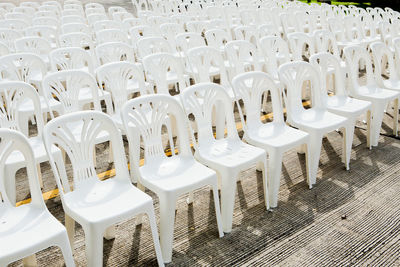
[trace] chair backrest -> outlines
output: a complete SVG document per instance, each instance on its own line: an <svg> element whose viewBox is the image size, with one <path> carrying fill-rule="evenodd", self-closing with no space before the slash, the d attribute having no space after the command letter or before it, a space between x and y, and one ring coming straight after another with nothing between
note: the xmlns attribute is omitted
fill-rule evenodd
<svg viewBox="0 0 400 267"><path fill-rule="evenodd" d="M121 30L122 28L122 27L121 23L113 20L101 20L99 21L98 21L93 24L93 28L96 33L102 30L109 29L116 29ZM125 35L127 35L127 34L124 30Z"/></svg>
<svg viewBox="0 0 400 267"><path fill-rule="evenodd" d="M25 30L26 36L34 36L43 38L47 40L48 42L56 44L57 47L58 43L58 32L55 28L51 26L37 25L38 26L33 26L28 28Z"/></svg>
<svg viewBox="0 0 400 267"><path fill-rule="evenodd" d="M183 33L185 32L184 27L182 24L174 23L164 23L159 26L160 28L161 35L165 38L166 38L170 45L174 50L175 52L176 48L176 42L175 38L177 34Z"/></svg>
<svg viewBox="0 0 400 267"><path fill-rule="evenodd" d="M310 87L312 106L308 111L312 109L317 111L326 110L326 106L323 97L327 96L321 92L320 77L316 69L309 63L301 61L295 61L297 62L292 62L281 65L278 72L281 83L287 88L286 93L283 92L288 119L289 121L293 121L294 117L302 116L306 111L302 104L303 85L307 82Z"/></svg>
<svg viewBox="0 0 400 267"><path fill-rule="evenodd" d="M78 47L66 47L64 48L59 48L52 51L49 53L50 64L52 71L68 70L73 69L87 69L92 74L94 70L92 59L89 53L83 49Z"/></svg>
<svg viewBox="0 0 400 267"><path fill-rule="evenodd" d="M205 82L213 82L211 75L213 71L219 70L220 80L220 84L224 86L230 86L228 75L225 66L223 58L220 51L215 48L208 46L202 46L193 48L188 51L188 58L191 66L193 70L195 70L194 76L196 83Z"/></svg>
<svg viewBox="0 0 400 267"><path fill-rule="evenodd" d="M32 19L32 25L35 25L50 26L56 29L58 29L60 23L58 19L53 17L54 16L49 16L51 17L36 17Z"/></svg>
<svg viewBox="0 0 400 267"><path fill-rule="evenodd" d="M331 75L334 80L334 86L330 92L340 96L347 96L348 94L346 90L345 81L345 76L342 70L339 59L335 56L331 54L326 52L321 52L323 53L318 53L310 57L310 63L319 71L321 79L321 90L323 94L323 98L328 93L328 89L329 79Z"/></svg>
<svg viewBox="0 0 400 267"><path fill-rule="evenodd" d="M197 138L198 146L204 146L211 145L215 138L213 134L213 128L212 124L213 118L213 111L216 107L220 108L219 111L224 113L224 121L226 122L227 134L227 139L239 139L233 114L232 102L224 87L214 83L201 83L188 87L181 95L181 101L188 117L191 113L194 116L197 127Z"/></svg>
<svg viewBox="0 0 400 267"><path fill-rule="evenodd" d="M186 23L186 28L188 32L192 32L199 33L200 35L204 34L204 33L207 29L207 22L203 21L190 21Z"/></svg>
<svg viewBox="0 0 400 267"><path fill-rule="evenodd" d="M93 52L94 46L91 36L88 35L84 33L78 32L72 32L74 33L63 34L59 36L60 42L60 46L63 47L79 47L85 49L89 48L90 51Z"/></svg>
<svg viewBox="0 0 400 267"><path fill-rule="evenodd" d="M177 82L180 92L189 85L186 80L184 74L184 68L180 60L180 59L169 53L157 53L155 54L149 55L143 58L143 65L146 73L154 80L157 90L157 94L162 94L169 95L169 85L167 79L170 74L176 75Z"/></svg>
<svg viewBox="0 0 400 267"><path fill-rule="evenodd" d="M68 24L63 24L61 27L61 31L63 34L76 33L82 33L86 34L90 36L92 33L91 29L90 28L87 24L81 23L66 23Z"/></svg>
<svg viewBox="0 0 400 267"><path fill-rule="evenodd" d="M81 16L75 15L71 15L69 16L65 16L61 17L61 24L76 23L81 23L85 24L87 23L85 18Z"/></svg>
<svg viewBox="0 0 400 267"><path fill-rule="evenodd" d="M208 46L215 47L213 48L220 49L224 49L226 43L232 40L230 36L225 30L221 29L210 29L212 30L207 30L205 33L205 37L207 41Z"/></svg>
<svg viewBox="0 0 400 267"><path fill-rule="evenodd" d="M129 45L125 43L117 42L109 42L111 43L106 43L98 45L96 48L96 53L98 61L100 65L111 62L123 61L134 62L135 60L135 55L132 47Z"/></svg>
<svg viewBox="0 0 400 267"><path fill-rule="evenodd" d="M27 122L21 118L25 115L23 109L24 105L32 104L33 110L31 115L35 116L38 134L37 134L40 138L42 135L42 131L44 124L41 107L40 97L35 88L34 88L29 84L19 81L7 81L5 82L0 82L0 95L3 97L0 97L0 127L19 131L24 133L26 125L22 125Z"/></svg>
<svg viewBox="0 0 400 267"><path fill-rule="evenodd" d="M30 195L32 203L26 204L34 206L39 209L46 209L43 199L39 183L37 167L36 168L34 153L26 137L18 131L2 128L0 130L0 169L4 171L4 166L9 156L17 151L22 154L26 164ZM5 214L7 210L16 209L14 202L16 200L10 200L4 187L5 179L5 172L0 170L0 214ZM13 177L7 177L9 178L16 179Z"/></svg>
<svg viewBox="0 0 400 267"><path fill-rule="evenodd" d="M307 58L312 55L316 52L313 38L306 34L307 33L298 32L294 32L296 33L292 33L288 34L288 42L291 50L293 54L293 60L303 60L303 55Z"/></svg>
<svg viewBox="0 0 400 267"><path fill-rule="evenodd" d="M65 115L51 120L46 126L44 130L44 142L46 149L49 154L49 159L60 194L62 200L64 200L64 195L69 193L72 190L69 184L65 168L57 165L53 157L53 153L51 153L53 146L57 146L66 152L71 162L73 174L73 191L81 191L82 194L87 194L88 190L96 183L101 182L97 176L93 160L93 153L96 143L97 137L106 133L110 141L113 145L112 150L116 174L114 178L123 182L130 183L129 175L126 162L121 135L113 121L108 115L98 111L82 111Z"/></svg>
<svg viewBox="0 0 400 267"><path fill-rule="evenodd" d="M259 58L257 49L251 42L244 40L234 40L236 41L231 41L227 43L225 47L229 63L234 70L234 73L237 74L245 72L251 70L257 71L261 70L261 66L259 62Z"/></svg>
<svg viewBox="0 0 400 267"><path fill-rule="evenodd" d="M124 32L122 30L116 29L105 29L97 32L96 33L97 43L100 44L110 42L122 42L128 44L129 44L129 42L128 35Z"/></svg>
<svg viewBox="0 0 400 267"><path fill-rule="evenodd" d="M256 72L249 72L240 74L234 77L233 82L232 80L233 87L236 97L243 100L244 107L246 114L246 122L242 121L242 122L249 130L256 129L264 123L260 120L260 115L262 108L262 102L264 97L270 93L272 105L273 117L273 122L284 124L284 120L282 102L280 90L275 83L271 76L263 72L254 71Z"/></svg>
<svg viewBox="0 0 400 267"><path fill-rule="evenodd" d="M26 21L18 19L3 19L5 20L0 20L0 28L3 28L10 29L22 32L22 31L26 29L29 25Z"/></svg>
<svg viewBox="0 0 400 267"><path fill-rule="evenodd" d="M47 68L45 63L38 55L31 53L16 53L4 56L0 58L0 68L1 76L5 79L17 81L22 81L28 83L32 83L32 81L39 72L42 76L47 72Z"/></svg>
<svg viewBox="0 0 400 267"><path fill-rule="evenodd" d="M21 38L22 36L23 35L19 32L15 30L9 29L0 29L0 42L4 43L8 47L10 51L15 51L15 40Z"/></svg>
<svg viewBox="0 0 400 267"><path fill-rule="evenodd" d="M195 47L204 46L206 45L204 38L198 33L190 32L186 32L188 33L182 33L177 35L176 38L176 43L178 51L182 52L187 55L188 50Z"/></svg>
<svg viewBox="0 0 400 267"><path fill-rule="evenodd" d="M361 86L359 81L359 77L361 66L365 66L366 83L367 87L372 87L376 86L376 82L374 76L371 57L367 50L363 47L355 45L351 45L344 48L344 53L351 83L350 89L353 93L357 94L358 88Z"/></svg>
<svg viewBox="0 0 400 267"><path fill-rule="evenodd" d="M79 70L64 70L47 74L43 80L43 91L48 103L50 99L58 101L61 105L61 115L81 110L82 104L79 98L80 93L83 89L87 90L89 88L92 98L90 102L94 104L94 110L101 110L99 96L99 90L95 78L87 72Z"/></svg>
<svg viewBox="0 0 400 267"><path fill-rule="evenodd" d="M277 36L267 36L260 39L260 43L259 47L265 59L267 72L275 79L278 79L278 69L281 64L289 62L291 60L288 45L283 39Z"/></svg>
<svg viewBox="0 0 400 267"><path fill-rule="evenodd" d="M173 51L170 45L167 40L166 40L162 37L144 37L137 42L137 46L139 57L143 58L148 55L158 53L172 53Z"/></svg>
<svg viewBox="0 0 400 267"><path fill-rule="evenodd" d="M318 30L314 32L315 52L321 53L322 52L328 52L340 58L340 54L339 49L337 45L335 37L332 32L331 32L327 30Z"/></svg>
<svg viewBox="0 0 400 267"><path fill-rule="evenodd" d="M148 93L145 89L146 89L143 71L137 66L133 63L120 61L122 62L115 62L107 63L97 68L96 71L97 80L99 85L104 87L105 90L111 93L114 105L114 113L119 113L122 108L128 99L128 81L136 81L139 89L140 95L144 95Z"/></svg>
<svg viewBox="0 0 400 267"><path fill-rule="evenodd" d="M97 22L107 20L109 19L105 13L92 13L87 15L88 24L91 26L92 26Z"/></svg>
<svg viewBox="0 0 400 267"><path fill-rule="evenodd" d="M259 34L258 29L254 26L237 26L234 31L236 39L237 40L243 40L247 41L251 43L256 47L257 47L259 39Z"/></svg>
<svg viewBox="0 0 400 267"><path fill-rule="evenodd" d="M136 44L141 38L153 36L157 36L159 35L157 31L150 26L146 25L139 25L141 26L136 26L131 28L129 31L131 38L132 45L134 45L135 47Z"/></svg>
<svg viewBox="0 0 400 267"><path fill-rule="evenodd" d="M5 43L1 42L0 43L0 57L6 55L10 53L10 49L9 48Z"/></svg>
<svg viewBox="0 0 400 267"><path fill-rule="evenodd" d="M45 38L39 37L24 37L19 39L15 40L16 51L19 52L29 52L34 53L40 55L44 55L48 53L51 49L51 45L49 41L48 42Z"/></svg>
<svg viewBox="0 0 400 267"><path fill-rule="evenodd" d="M375 79L379 86L383 87L383 80L382 73L389 77L389 79L394 80L399 80L399 76L398 71L396 68L394 54L390 50L384 43L380 42L373 42L370 46L372 53L373 63L375 68L374 71L375 75Z"/></svg>
<svg viewBox="0 0 400 267"><path fill-rule="evenodd" d="M172 96L158 94L144 96L130 100L125 104L121 112L129 143L136 151L140 142L139 136L143 140L144 148L144 155L145 165L157 165L160 159L166 159L167 157L164 152L162 141L162 128L167 118L175 118L176 122L176 133L178 142L179 155L174 155L171 157L178 157L193 158L190 146L187 128L187 121L183 110L180 103ZM138 130L140 136L136 135Z"/></svg>

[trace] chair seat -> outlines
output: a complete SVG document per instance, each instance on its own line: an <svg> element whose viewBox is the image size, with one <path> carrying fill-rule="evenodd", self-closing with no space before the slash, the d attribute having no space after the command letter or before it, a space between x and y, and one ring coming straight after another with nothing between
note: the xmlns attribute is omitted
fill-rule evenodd
<svg viewBox="0 0 400 267"><path fill-rule="evenodd" d="M400 91L400 80L388 79L389 80L385 80L384 79L383 84L386 89L394 90L396 90Z"/></svg>
<svg viewBox="0 0 400 267"><path fill-rule="evenodd" d="M210 169L190 157L184 157L179 155L168 158L165 157L147 161L145 165L140 168L141 178L141 183L146 187L158 194L161 193L170 192L174 194L183 194L206 185L210 184L211 179L216 178L216 173Z"/></svg>
<svg viewBox="0 0 400 267"><path fill-rule="evenodd" d="M219 139L221 140L216 140L211 144L199 145L198 149L196 152L196 157L203 163L212 168L218 168L215 166L219 166L229 168L235 167L240 168L243 166L247 166L249 163L259 161L265 154L264 150L247 144L239 140L227 139Z"/></svg>
<svg viewBox="0 0 400 267"><path fill-rule="evenodd" d="M35 159L39 164L48 160L48 155L47 153L41 137L34 136L36 137L32 137L28 138L29 143L33 150ZM25 161L26 161L22 154L18 151L14 151L14 152L10 154L9 158L7 159L6 164L21 164L25 165ZM52 149L52 153L56 153L60 151L58 148L53 146Z"/></svg>
<svg viewBox="0 0 400 267"><path fill-rule="evenodd" d="M24 258L42 249L47 248L48 240L55 239L60 235L65 234L65 229L63 225L46 210L35 207L30 204L26 204L19 207L3 211L0 217L0 258L6 257L11 258L15 257L15 261L20 258L22 253Z"/></svg>
<svg viewBox="0 0 400 267"><path fill-rule="evenodd" d="M363 114L371 105L371 103L366 101L348 97L346 96L330 96L329 98L328 96L327 106L328 110L342 116L351 115L357 116Z"/></svg>
<svg viewBox="0 0 400 267"><path fill-rule="evenodd" d="M394 99L399 97L400 96L399 92L398 92L391 90L384 89L376 87L373 87L361 86L357 88L357 95L353 96L364 100L376 100L374 101L380 100L386 102Z"/></svg>
<svg viewBox="0 0 400 267"><path fill-rule="evenodd" d="M298 116L292 117L290 123L294 126L306 131L321 131L325 133L332 131L341 127L347 122L347 118L337 115L328 111L314 108L307 110L303 112Z"/></svg>
<svg viewBox="0 0 400 267"><path fill-rule="evenodd" d="M291 127L283 123L276 123L272 122L272 123L263 124L261 127L248 130L245 138L250 144L265 148L265 149L272 148L278 148L289 149L298 145L306 143L309 135L305 132Z"/></svg>
<svg viewBox="0 0 400 267"><path fill-rule="evenodd" d="M83 220L90 223L109 222L111 223L120 221L131 217L133 213L141 211L143 211L143 205L152 203L152 198L126 181L121 181L116 178L112 178L101 182L96 176L81 183L77 189L69 193L65 194L64 199L65 207L72 218L79 222Z"/></svg>

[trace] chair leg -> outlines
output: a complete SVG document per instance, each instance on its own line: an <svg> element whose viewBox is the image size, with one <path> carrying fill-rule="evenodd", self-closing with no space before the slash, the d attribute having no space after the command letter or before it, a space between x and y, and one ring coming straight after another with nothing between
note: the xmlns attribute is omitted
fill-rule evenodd
<svg viewBox="0 0 400 267"><path fill-rule="evenodd" d="M342 160L346 167L346 171L350 169L349 165L350 163L352 146L354 134L355 122L351 122L347 127L345 127L343 138L343 145Z"/></svg>
<svg viewBox="0 0 400 267"><path fill-rule="evenodd" d="M151 207L147 212L151 229L153 240L155 250L158 264L160 266L164 266L164 263L161 249L160 244L157 227L155 216L153 208L153 205L151 205Z"/></svg>
<svg viewBox="0 0 400 267"><path fill-rule="evenodd" d="M18 169L11 165L6 165L5 168L5 176L6 178L4 182L5 189L9 200L12 205L15 205L16 203L16 183L15 179Z"/></svg>
<svg viewBox="0 0 400 267"><path fill-rule="evenodd" d="M215 206L216 217L218 229L219 235L220 238L224 236L224 234L222 224L222 220L221 216L219 200L218 193L218 186L217 181L213 186L212 184L214 202Z"/></svg>
<svg viewBox="0 0 400 267"><path fill-rule="evenodd" d="M68 237L65 233L63 236L63 242L60 242L58 245L63 255L64 260L66 267L75 267L75 264L71 247L68 241Z"/></svg>
<svg viewBox="0 0 400 267"><path fill-rule="evenodd" d="M270 197L269 190L270 186L268 182L269 180L269 176L267 172L267 160L265 156L263 159L263 160L258 163L258 166L260 166L262 172L263 182L264 198L266 209L269 210L270 208Z"/></svg>
<svg viewBox="0 0 400 267"><path fill-rule="evenodd" d="M111 139L109 142L109 151L108 158L108 162L111 163L114 161L113 155L112 144Z"/></svg>
<svg viewBox="0 0 400 267"><path fill-rule="evenodd" d="M236 182L237 174L235 173L226 172L221 174L221 179L222 183L221 192L221 209L223 228L223 233L230 233L232 229L232 223L233 215L235 200L236 186Z"/></svg>
<svg viewBox="0 0 400 267"><path fill-rule="evenodd" d="M367 127L367 146L370 150L372 148L371 143L372 138L371 121L371 110L368 110L366 115Z"/></svg>
<svg viewBox="0 0 400 267"><path fill-rule="evenodd" d="M318 171L319 162L322 144L322 135L316 134L312 135L309 136L311 136L310 141L308 147L308 156L309 154L308 161L308 166L310 174L310 184L313 185L316 183L316 178Z"/></svg>
<svg viewBox="0 0 400 267"><path fill-rule="evenodd" d="M276 208L277 207L278 199L278 195L280 184L281 173L282 167L282 162L283 152L279 150L274 149L269 151L268 152L268 169L267 169L269 180L269 198L270 204L272 208Z"/></svg>
<svg viewBox="0 0 400 267"><path fill-rule="evenodd" d="M115 225L110 225L112 226L109 226L106 230L104 234L104 238L108 240L114 239L116 234L116 230Z"/></svg>
<svg viewBox="0 0 400 267"><path fill-rule="evenodd" d="M398 136L398 127L399 111L399 100L398 98L394 100L394 108L393 125L393 133L397 138Z"/></svg>
<svg viewBox="0 0 400 267"><path fill-rule="evenodd" d="M84 229L85 235L86 254L87 258L87 266L90 267L98 267L103 265L103 231L98 230L93 227L88 227Z"/></svg>
<svg viewBox="0 0 400 267"><path fill-rule="evenodd" d="M40 188L43 189L44 187L44 186L41 170L40 163L38 163L37 166L38 177Z"/></svg>
<svg viewBox="0 0 400 267"><path fill-rule="evenodd" d="M75 228L75 222L71 217L66 214L65 215L65 226L67 231L68 237L70 244L71 249L73 252L74 248L74 244Z"/></svg>
<svg viewBox="0 0 400 267"><path fill-rule="evenodd" d="M175 214L176 198L170 198L166 196L160 196L160 241L164 262L167 263L171 262L172 257L173 241L174 226Z"/></svg>
<svg viewBox="0 0 400 267"><path fill-rule="evenodd" d="M383 110L384 107L379 105L379 107L378 108L376 104L372 109L372 124L371 122L372 136L371 145L373 146L377 146L378 144L380 133L381 126L383 118L384 113Z"/></svg>
<svg viewBox="0 0 400 267"><path fill-rule="evenodd" d="M194 195L193 191L190 191L186 200L187 204L189 204L193 203L194 199Z"/></svg>
<svg viewBox="0 0 400 267"><path fill-rule="evenodd" d="M36 255L34 254L24 258L23 261L23 266L26 267L36 267L38 266L36 258Z"/></svg>

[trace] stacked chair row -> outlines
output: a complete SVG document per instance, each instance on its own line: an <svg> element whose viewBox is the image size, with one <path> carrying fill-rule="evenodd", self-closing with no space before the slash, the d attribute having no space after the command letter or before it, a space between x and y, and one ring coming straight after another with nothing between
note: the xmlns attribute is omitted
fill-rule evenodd
<svg viewBox="0 0 400 267"><path fill-rule="evenodd" d="M325 5L310 5L288 1L200 1L195 3L175 1L134 1L135 13L130 13L122 7L110 7L107 12L102 5L95 3L82 5L80 1L66 0L62 6L58 1L24 2L18 7L8 3L0 3L0 66L0 161L2 168L0 188L0 216L3 223L0 233L0 266L22 258L27 265L35 263L34 253L54 245L61 248L67 266L74 266L73 257L75 221L82 225L85 235L87 262L89 266L101 266L103 261L103 237L109 239L115 236L115 224L136 216L139 224L143 213L149 217L158 264L171 263L176 202L179 196L188 195L188 203L194 200L193 191L206 186L212 188L219 236L231 232L237 182L241 172L254 166L263 173L265 209L277 208L283 153L294 148L306 154L306 180L310 189L316 182L321 148L324 135L337 129L343 132L342 160L349 171L354 128L357 121L367 124L367 147L377 146L384 114L394 109L393 134L398 135L398 100L400 96L400 43L397 11ZM65 212L65 229L46 209L40 191L44 186L40 168L42 162L50 162ZM96 172L96 144L109 142L108 160L115 165L115 177L100 182ZM27 167L32 203L16 207L15 175L18 170ZM145 187L157 194L160 205L160 237L159 239L152 198L144 192ZM236 128L235 109L239 114L244 135L241 139ZM273 120L265 122L263 118L268 106L272 106ZM129 155L125 155L122 136L126 136L129 144ZM306 109L302 102L309 96L311 103ZM67 161L71 166L73 175L67 176ZM337 20L347 27L334 28ZM165 148L171 149L171 157L166 157Z"/></svg>

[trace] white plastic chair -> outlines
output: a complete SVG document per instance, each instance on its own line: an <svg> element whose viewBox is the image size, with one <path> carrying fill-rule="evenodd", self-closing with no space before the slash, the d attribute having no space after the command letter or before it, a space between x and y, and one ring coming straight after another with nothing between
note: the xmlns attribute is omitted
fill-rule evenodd
<svg viewBox="0 0 400 267"><path fill-rule="evenodd" d="M83 33L89 35L87 36L91 36L93 34L91 29L87 24L81 23L67 23L69 24L65 24L61 25L61 30L62 34L77 33Z"/></svg>
<svg viewBox="0 0 400 267"><path fill-rule="evenodd" d="M372 116L371 129L372 133L371 142L371 146L377 146L379 138L382 121L386 106L392 101L394 102L395 111L393 121L393 134L397 135L398 129L398 110L398 100L400 96L399 92L380 88L376 83L372 67L371 57L365 48L358 46L349 46L344 49L347 66L348 66L350 83L350 95L355 98L365 100L372 103ZM361 84L359 80L360 68L361 63L365 63L365 70L366 80L365 84Z"/></svg>
<svg viewBox="0 0 400 267"><path fill-rule="evenodd" d="M307 133L289 126L284 122L281 94L279 89L270 75L262 72L248 72L236 76L233 80L233 88L237 97L243 100L244 108L247 117L245 121L242 110L240 106L238 106L241 119L244 131L243 139L250 144L262 148L267 152L268 158L267 172L268 176L269 203L272 208L277 207L283 157L283 153L289 150L302 145L307 145L306 159L307 181L311 189L313 178L308 166L310 155L309 145L310 139ZM273 122L263 123L260 118L262 99L270 92L273 114Z"/></svg>
<svg viewBox="0 0 400 267"><path fill-rule="evenodd" d="M98 45L96 48L96 52L98 64L101 65L111 62L122 61L135 62L135 56L133 48L129 45L125 43L117 42L109 42L111 43L106 43Z"/></svg>
<svg viewBox="0 0 400 267"><path fill-rule="evenodd" d="M323 136L332 131L343 128L343 150L345 167L349 171L349 166L351 150L353 139L354 127L347 118L335 114L328 111L321 90L321 85L320 76L316 69L310 63L298 61L282 64L279 69L279 75L281 82L287 89L283 94L287 111L287 119L290 124L310 134L309 152L310 157L309 165L310 177L312 177L311 184L315 184L317 175ZM312 107L306 110L302 104L302 90L305 83L309 83L312 102Z"/></svg>
<svg viewBox="0 0 400 267"><path fill-rule="evenodd" d="M40 56L32 53L28 53L15 53L4 56L0 58L0 72L3 80L22 81L33 85L39 90L39 94L42 95L41 84L43 78L47 71L47 68L45 63ZM44 106L42 102L42 109L47 112L45 105Z"/></svg>
<svg viewBox="0 0 400 267"><path fill-rule="evenodd" d="M281 38L277 36L266 36L261 38L259 47L263 55L265 60L266 72L270 74L279 85L278 69L281 64L286 63L291 61L291 56L289 51L288 44Z"/></svg>
<svg viewBox="0 0 400 267"><path fill-rule="evenodd" d="M207 41L208 46L210 46L220 50L224 55L225 51L225 47L226 43L232 40L230 36L225 30L219 29L210 29L212 30L207 30L205 33L205 37Z"/></svg>
<svg viewBox="0 0 400 267"><path fill-rule="evenodd" d="M87 23L85 18L82 17L77 15L71 15L69 16L65 16L61 17L61 24L64 25L62 24L75 23L83 23L83 24Z"/></svg>
<svg viewBox="0 0 400 267"><path fill-rule="evenodd" d="M32 25L35 26L40 26L38 25L46 26L50 26L57 30L59 29L60 22L59 21L59 20L53 17L36 17L32 19Z"/></svg>
<svg viewBox="0 0 400 267"><path fill-rule="evenodd" d="M84 228L87 262L87 266L96 267L102 266L103 260L103 236L110 239L115 237L113 225L143 213L148 215L154 243L158 264L163 267L163 262L159 243L152 198L131 184L124 154L122 138L113 121L104 113L92 111L86 111L62 116L51 121L44 129L44 141L48 152L56 145L65 151L71 161L73 172L73 190L70 186L64 166L56 164L51 157L51 164L66 216L66 222L70 240L73 247L74 227L75 220ZM93 153L96 137L105 133L108 135L114 146L110 152L114 155L116 175L112 178L102 181L97 177L93 160ZM78 132L76 125L79 125Z"/></svg>
<svg viewBox="0 0 400 267"><path fill-rule="evenodd" d="M4 43L0 42L0 57L6 55L10 53L10 50L8 46Z"/></svg>
<svg viewBox="0 0 400 267"><path fill-rule="evenodd" d="M95 32L98 32L102 30L109 29L116 29L121 30L122 28L122 27L121 23L113 20L102 20L98 21L93 24L93 28ZM124 33L126 34L125 30Z"/></svg>
<svg viewBox="0 0 400 267"><path fill-rule="evenodd" d="M257 48L250 42L245 40L234 40L236 41L231 41L226 44L225 48L229 64L228 70L231 78L241 73L248 71L261 71L263 66L263 62L261 57L258 54Z"/></svg>
<svg viewBox="0 0 400 267"><path fill-rule="evenodd" d="M372 54L374 66L375 81L376 81L378 86L382 88L398 91L400 91L400 80L399 71L400 70L396 69L395 60L396 60L395 55L384 43L380 42L375 42L370 45ZM382 74L386 75L389 78L383 79Z"/></svg>
<svg viewBox="0 0 400 267"><path fill-rule="evenodd" d="M49 56L50 60L50 66L52 71L68 70L72 69L76 69L81 70L94 74L94 65L91 57L89 53L83 49L78 47L66 47L62 48L58 48L50 52Z"/></svg>
<svg viewBox="0 0 400 267"><path fill-rule="evenodd" d="M16 19L3 19L5 20L0 20L0 28L10 29L18 31L22 33L24 29L26 29L29 25L27 21Z"/></svg>
<svg viewBox="0 0 400 267"><path fill-rule="evenodd" d="M48 101L52 100L59 102L61 106L59 115L63 115L69 113L83 110L85 106L93 104L95 110L101 110L100 100L104 99L106 103L107 112L110 112L112 106L110 94L99 88L95 79L90 73L80 70L64 70L47 74L43 80L43 86L44 94Z"/></svg>
<svg viewBox="0 0 400 267"><path fill-rule="evenodd" d="M159 36L159 34L156 30L151 27L147 25L139 25L141 26L136 26L131 28L129 31L129 32L131 39L132 45L136 46L137 43L141 38L153 36Z"/></svg>
<svg viewBox="0 0 400 267"><path fill-rule="evenodd" d="M371 122L371 111L372 107L370 102L354 98L349 97L345 85L345 75L342 71L339 58L329 53L325 52L316 54L310 57L310 63L319 70L321 79L322 80L321 87L322 97L327 107L327 110L333 113L346 117L353 126L353 130L358 118L362 115L366 114L367 120L367 147L371 148L370 142L371 138L370 124ZM330 90L328 89L329 79L333 79L334 88ZM328 96L328 90L332 94Z"/></svg>
<svg viewBox="0 0 400 267"><path fill-rule="evenodd" d="M226 234L232 231L232 221L235 201L236 185L240 173L256 164L262 170L263 174L265 205L268 210L269 208L268 187L266 171L266 154L264 150L244 143L239 139L233 114L231 99L222 86L212 83L201 83L190 87L183 91L181 95L181 100L187 115L193 114L194 116L197 128L197 143L194 137L194 131L190 129L195 149L195 158L200 162L216 171L218 175L221 192L221 208L223 229ZM212 113L214 109L221 113L221 117L226 123L227 135L225 138L215 139L212 128Z"/></svg>
<svg viewBox="0 0 400 267"><path fill-rule="evenodd" d="M34 36L43 38L50 42L51 48L53 49L58 47L58 32L55 28L51 26L37 25L38 26L33 26L26 29L25 32L26 36Z"/></svg>
<svg viewBox="0 0 400 267"><path fill-rule="evenodd" d="M157 53L171 53L174 51L173 50L167 40L166 40L162 37L145 37L140 39L137 43L137 46L138 54L142 60L145 56Z"/></svg>
<svg viewBox="0 0 400 267"><path fill-rule="evenodd" d="M230 83L224 61L220 52L220 51L215 48L206 46L192 48L188 52L188 57L191 69L196 83L210 82L214 82L214 79L217 75L219 78L219 83L226 89L228 94L233 101L235 99ZM217 134L218 138L219 136L218 132Z"/></svg>
<svg viewBox="0 0 400 267"><path fill-rule="evenodd" d="M44 38L40 37L24 37L19 39L15 40L16 52L26 52L33 53L37 55L45 62L48 67L49 64L49 59L48 54L50 50L51 52L51 43Z"/></svg>
<svg viewBox="0 0 400 267"><path fill-rule="evenodd" d="M292 53L293 60L299 61L303 61L304 57L307 59L312 55L316 53L315 45L314 40L311 36L305 33L299 32L294 32L296 33L291 33L287 36L290 49Z"/></svg>
<svg viewBox="0 0 400 267"><path fill-rule="evenodd" d="M178 197L185 194L205 186L211 186L213 191L215 209L218 227L219 237L223 236L218 194L217 176L215 172L194 160L190 147L185 116L182 108L179 102L170 96L164 95L153 95L149 96L144 96L128 101L124 106L122 110L122 116L130 145L130 152L134 152L136 156L140 145L140 135L143 140L144 146L145 164L136 171L140 174L137 182L156 193L160 200L160 239L164 262L171 263L176 202ZM177 123L177 135L179 142L179 154L168 158L164 153L161 136L161 127L165 120L165 116L174 117ZM138 163L130 165L134 168L138 168ZM148 114L149 110L151 114L144 116L144 114Z"/></svg>
<svg viewBox="0 0 400 267"><path fill-rule="evenodd" d="M128 44L129 44L129 42L128 35L124 32L122 30L116 29L106 29L96 32L96 36L97 42L99 44L110 42L122 42Z"/></svg>
<svg viewBox="0 0 400 267"><path fill-rule="evenodd" d="M149 80L153 81L157 89L157 93L160 94L170 95L169 88L171 85L175 85L175 91L180 92L190 85L188 76L184 74L184 69L179 59L173 55L169 53L157 53L155 54L149 55L143 58L143 65L146 73Z"/></svg>
<svg viewBox="0 0 400 267"><path fill-rule="evenodd" d="M97 22L101 21L108 20L108 18L106 14L104 13L95 13L91 14L88 14L87 16L87 20L89 25L92 26Z"/></svg>
<svg viewBox="0 0 400 267"><path fill-rule="evenodd" d="M48 156L44 148L42 137L42 131L44 126L43 115L39 96L35 89L30 85L26 83L17 81L13 82L0 82L0 94L3 96L0 99L1 106L0 111L2 119L0 123L0 128L7 128L19 131L29 138L28 140L30 145L34 151L34 163L37 164L38 176L40 180L40 185L43 189L43 183L40 168L40 164L49 160ZM5 163L4 170L6 174L4 186L8 196L8 200L15 205L16 199L16 194L15 179L17 171L22 168L26 167L26 159L19 153L12 153L11 155ZM28 119L34 115L38 135L29 137L28 130ZM51 151L55 159L59 162L62 160L62 155L60 151L56 149Z"/></svg>
<svg viewBox="0 0 400 267"><path fill-rule="evenodd" d="M52 246L56 246L60 248L64 258L67 267L75 267L74 261L66 230L64 226L48 211L42 197L38 181L37 170L34 163L35 161L34 153L27 139L19 132L6 129L0 129L0 164L2 165L17 152L24 160L26 164L29 190L31 198L31 203L16 207L2 186L6 177L3 172L0 176L0 217L2 224L0 235L0 265L5 266L24 257L24 264L31 266L36 265L36 258L32 254L40 251Z"/></svg>
<svg viewBox="0 0 400 267"><path fill-rule="evenodd" d="M15 52L15 45L14 41L22 37L22 34L19 32L14 30L8 29L0 29L0 42L4 43L8 47L11 52Z"/></svg>

